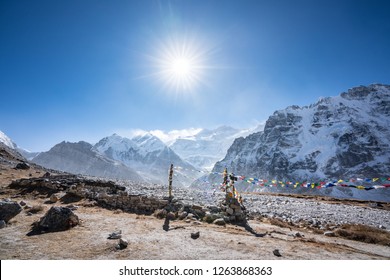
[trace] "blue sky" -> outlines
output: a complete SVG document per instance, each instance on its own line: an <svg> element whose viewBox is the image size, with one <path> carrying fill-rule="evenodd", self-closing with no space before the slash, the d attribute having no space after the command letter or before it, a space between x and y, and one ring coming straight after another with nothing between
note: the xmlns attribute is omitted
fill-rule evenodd
<svg viewBox="0 0 390 280"><path fill-rule="evenodd" d="M194 128L213 128L223 124L246 128L264 120L276 110L292 105L308 105L325 96L334 96L354 86L376 83L390 84L390 1L276 1L183 0L179 1L136 0L128 1L3 1L0 5L0 130L9 136L20 146L33 151L47 150L61 140L94 142L115 132L134 129L163 130ZM196 81L186 88L176 88L161 72L173 49L183 47L196 58Z"/></svg>

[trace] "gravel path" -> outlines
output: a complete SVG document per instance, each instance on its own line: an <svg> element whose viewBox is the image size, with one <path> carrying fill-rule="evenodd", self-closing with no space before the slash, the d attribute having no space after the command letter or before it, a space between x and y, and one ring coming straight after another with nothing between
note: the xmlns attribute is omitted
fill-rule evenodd
<svg viewBox="0 0 390 280"><path fill-rule="evenodd" d="M390 229L390 211L377 208L359 206L344 204L332 204L308 199L288 197L277 197L269 195L252 195L246 198L246 206L250 212L259 213L267 217L278 218L296 224L303 222L307 222L312 225L318 227L322 227L328 224L340 225L345 224L362 224L380 228Z"/></svg>

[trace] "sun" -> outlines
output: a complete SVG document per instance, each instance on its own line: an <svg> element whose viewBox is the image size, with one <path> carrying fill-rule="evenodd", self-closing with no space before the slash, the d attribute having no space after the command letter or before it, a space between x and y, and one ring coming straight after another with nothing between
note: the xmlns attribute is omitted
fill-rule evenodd
<svg viewBox="0 0 390 280"><path fill-rule="evenodd" d="M201 80L202 68L200 61L196 53L191 53L191 51L187 49L180 48L175 50L175 49L165 53L160 66L160 79L172 90L176 92L183 92L183 93L191 91L195 89Z"/></svg>
<svg viewBox="0 0 390 280"><path fill-rule="evenodd" d="M178 78L186 78L192 75L192 73L191 73L194 68L194 66L188 58L184 57L182 58L177 58L173 60L171 66L170 65L171 74L177 77Z"/></svg>
<svg viewBox="0 0 390 280"><path fill-rule="evenodd" d="M196 61L191 56L179 55L170 55L162 69L162 78L168 86L176 91L180 91L184 92L186 91L193 90L200 78L200 68Z"/></svg>
<svg viewBox="0 0 390 280"><path fill-rule="evenodd" d="M172 38L162 41L158 44L156 44L157 50L155 54L150 56L150 57L157 71L150 76L156 77L162 86L163 90L169 93L174 93L177 95L190 95L198 91L199 87L204 81L207 57L207 52L202 42L187 38Z"/></svg>

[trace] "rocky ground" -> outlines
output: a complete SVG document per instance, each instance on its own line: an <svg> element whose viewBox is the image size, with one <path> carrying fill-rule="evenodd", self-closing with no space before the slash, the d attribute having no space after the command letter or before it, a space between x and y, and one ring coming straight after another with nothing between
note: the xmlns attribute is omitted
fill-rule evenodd
<svg viewBox="0 0 390 280"><path fill-rule="evenodd" d="M88 195L96 197L68 197L66 188L57 188L67 183L71 186L79 184L73 179L60 180L53 172L49 177L42 178L46 172L33 165L28 169L13 169L3 165L0 171L0 199L9 199L22 205L23 210L9 221L6 226L0 230L0 259L390 259L390 206L385 203L374 203L366 201L347 201L317 197L301 197L247 193L243 194L245 207L248 213L247 223L218 225L205 222L193 215L184 216L180 219L171 220L165 216L160 219L154 216L139 213L155 205L159 207L167 193L167 186L123 182L115 182L118 186L125 187L126 196L130 200L137 196L148 208L139 207L130 211L108 207L97 202L108 201L118 194L99 196L91 191ZM42 218L52 206L69 207L78 216L79 224L65 231L49 232L34 232L33 225ZM225 194L219 191L207 192L174 187L174 195L176 204L195 206L205 212L218 206ZM20 178L29 178L32 183L37 180L54 188L43 188L38 185L10 187L11 182ZM353 228L361 230L355 235L365 242L346 239L348 231L346 225L355 224ZM124 248L118 247L119 239L108 239L109 235L118 230L127 243ZM125 200L116 199L114 204L121 206ZM366 236L381 236L380 239L363 238ZM150 201L141 199L155 197ZM359 227L364 224L371 227ZM91 178L82 180L97 180ZM52 198L54 193L57 199Z"/></svg>
<svg viewBox="0 0 390 280"><path fill-rule="evenodd" d="M328 225L336 227L346 224L360 224L390 230L390 203L384 203L367 201L351 200L345 200L326 197L312 196L302 196L269 194L243 193L244 201L244 205L247 209L248 213L253 217L260 216L268 218L276 218L295 225L304 224L321 229L326 229ZM183 202L202 205L217 205L224 197L224 193L218 190L210 191L198 191L192 188L175 188L174 193L177 198ZM133 184L123 181L117 182L127 187L130 193L139 194L163 196L167 194L167 186L153 185L144 184L140 193L139 184Z"/></svg>

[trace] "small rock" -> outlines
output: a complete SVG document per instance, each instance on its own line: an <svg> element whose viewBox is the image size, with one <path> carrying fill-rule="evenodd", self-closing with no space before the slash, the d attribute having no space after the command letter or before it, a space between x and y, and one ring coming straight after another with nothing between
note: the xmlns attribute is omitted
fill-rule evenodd
<svg viewBox="0 0 390 280"><path fill-rule="evenodd" d="M294 234L294 237L300 238L304 237L303 236L301 233L297 232Z"/></svg>
<svg viewBox="0 0 390 280"><path fill-rule="evenodd" d="M226 213L230 215L233 215L234 211L232 208L227 208Z"/></svg>
<svg viewBox="0 0 390 280"><path fill-rule="evenodd" d="M26 206L26 202L22 201L19 203L21 206Z"/></svg>
<svg viewBox="0 0 390 280"><path fill-rule="evenodd" d="M128 244L129 244L128 240L124 239L125 238L120 238L119 242L116 247L116 248L121 250L127 248Z"/></svg>
<svg viewBox="0 0 390 280"><path fill-rule="evenodd" d="M0 229L7 227L6 226L6 222L4 220L0 220Z"/></svg>
<svg viewBox="0 0 390 280"><path fill-rule="evenodd" d="M196 233L191 233L191 238L194 239L198 239L200 236L200 232L194 232Z"/></svg>
<svg viewBox="0 0 390 280"><path fill-rule="evenodd" d="M50 201L51 203L55 203L60 200L59 199L59 198L57 194L52 194L50 197Z"/></svg>
<svg viewBox="0 0 390 280"><path fill-rule="evenodd" d="M192 213L188 213L187 217L185 218L189 219L193 219L194 218L194 214Z"/></svg>
<svg viewBox="0 0 390 280"><path fill-rule="evenodd" d="M119 241L119 242L122 246L127 247L129 242L128 241L127 239L121 238Z"/></svg>
<svg viewBox="0 0 390 280"><path fill-rule="evenodd" d="M121 239L122 237L121 233L123 232L120 230L115 232L114 232L110 234L109 235L108 239Z"/></svg>
<svg viewBox="0 0 390 280"><path fill-rule="evenodd" d="M182 211L184 212L179 212L179 219L182 220L186 218L188 214L186 211Z"/></svg>
<svg viewBox="0 0 390 280"><path fill-rule="evenodd" d="M226 224L225 220L223 218L219 218L219 219L214 220L213 224L221 226L225 226Z"/></svg>
<svg viewBox="0 0 390 280"><path fill-rule="evenodd" d="M277 249L273 250L273 254L278 257L281 257L282 256L279 251L280 250Z"/></svg>
<svg viewBox="0 0 390 280"><path fill-rule="evenodd" d="M336 234L332 231L328 231L324 232L324 235L330 237L334 237L335 235Z"/></svg>

